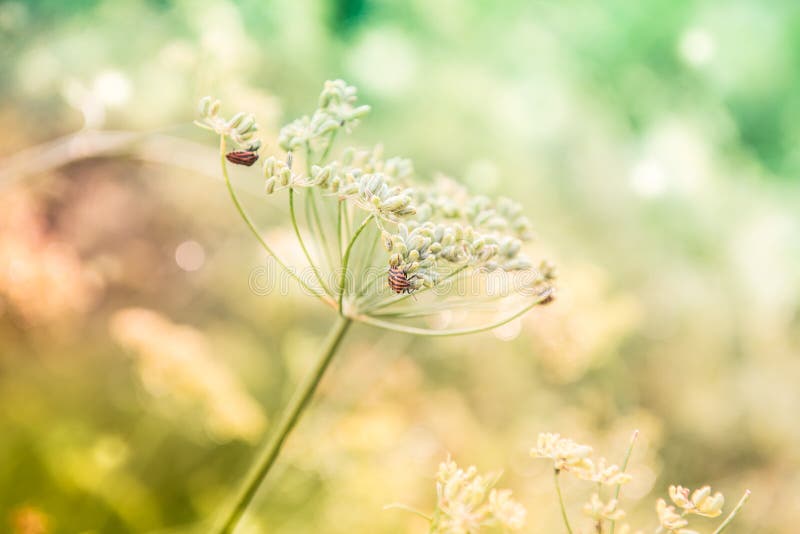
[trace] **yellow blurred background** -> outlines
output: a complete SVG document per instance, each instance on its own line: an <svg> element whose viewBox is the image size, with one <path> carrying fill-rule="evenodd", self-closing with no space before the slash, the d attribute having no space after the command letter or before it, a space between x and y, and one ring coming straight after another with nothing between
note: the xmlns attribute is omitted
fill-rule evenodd
<svg viewBox="0 0 800 534"><path fill-rule="evenodd" d="M362 146L382 141L388 153L411 157L423 178L445 171L479 193L510 196L522 202L560 275L557 301L493 332L455 339L420 339L358 326L350 335L310 409L251 509L240 532L298 533L427 532L424 520L383 506L398 501L431 509L436 466L449 452L460 463L504 470L503 482L529 510L529 532L562 532L549 468L527 456L539 432L556 431L588 443L613 460L622 455L634 428L643 434L630 463L635 479L622 498L634 523L656 524L653 502L671 484L711 484L732 499L749 487L754 496L729 532L795 533L800 519L800 67L800 3L788 0L524 1L312 0L32 0L0 2L0 453L0 533L198 532L227 502L333 320L333 313L299 294L256 296L247 278L265 259L236 216L217 174L213 143L191 125L198 97L212 93L232 108L253 111L270 140L284 122L313 109L322 81L340 77L359 87L359 99L374 109L351 138ZM243 179L260 221L279 240L288 229L283 206L257 196L261 184ZM565 482L569 511L576 517L591 488Z"/></svg>

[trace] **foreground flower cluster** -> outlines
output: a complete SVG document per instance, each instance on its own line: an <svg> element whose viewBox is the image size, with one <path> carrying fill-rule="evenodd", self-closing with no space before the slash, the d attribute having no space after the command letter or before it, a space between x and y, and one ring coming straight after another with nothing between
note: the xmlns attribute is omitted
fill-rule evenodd
<svg viewBox="0 0 800 534"><path fill-rule="evenodd" d="M285 264L259 237L268 252L306 289L345 316L386 328L433 335L487 330L506 323L537 305L553 300L555 271L548 261L532 262L522 249L533 237L532 225L519 204L507 198L494 199L471 195L454 180L442 177L427 183L417 180L411 160L385 156L381 145L367 149L347 147L330 160L337 135L349 132L369 111L369 107L357 104L356 89L339 80L325 82L316 110L282 127L277 142L284 153L265 156L261 166L265 192L269 195L287 191L292 226L314 277L298 276L294 268ZM219 135L223 152L229 139L235 150L226 154L228 161L248 166L259 159L262 145L254 116L240 112L227 119L220 115L220 102L206 96L200 103L198 125ZM411 326L405 323L452 310L480 309L477 326L454 331L439 331ZM515 308L498 302L499 298L520 302ZM243 216L255 231L238 199L234 198ZM410 297L414 298L413 306L400 306ZM499 310L517 310L500 316ZM296 197L303 196L302 208Z"/></svg>
<svg viewBox="0 0 800 534"><path fill-rule="evenodd" d="M524 529L527 512L523 505L512 499L510 490L494 490L499 474L480 475L474 465L464 471L449 458L440 465L436 480L437 502L434 513L430 515L397 504L386 508L403 508L418 514L430 523L430 532L434 534L475 534L497 528L505 532L515 532ZM536 446L531 449L532 457L552 460L553 464L555 485L565 529L570 534L574 532L566 511L559 483L560 473L569 473L582 480L597 483L597 488L583 508L584 514L591 520L593 533L643 534L646 530L635 530L628 524L616 524L627 516L619 503L620 487L633 479L625 472L638 432L633 435L621 466L608 463L604 458L593 460L591 447L553 433L540 433ZM658 525L648 532L676 534L699 534L698 530L687 529L691 515L714 518L722 514L725 500L721 492L712 492L710 486L704 486L692 492L689 488L672 485L668 492L673 505L668 505L665 499L657 499L656 506ZM750 495L748 490L725 520L713 530L713 534L720 534L733 520ZM613 497L604 498L602 489L607 486L613 490Z"/></svg>

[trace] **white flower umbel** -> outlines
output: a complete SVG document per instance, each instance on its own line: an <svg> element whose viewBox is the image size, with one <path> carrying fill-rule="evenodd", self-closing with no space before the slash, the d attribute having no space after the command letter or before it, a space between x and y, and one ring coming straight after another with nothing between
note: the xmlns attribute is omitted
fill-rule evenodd
<svg viewBox="0 0 800 534"><path fill-rule="evenodd" d="M449 458L440 464L436 479L437 504L431 516L402 504L389 505L384 508L396 508L410 511L427 520L430 524L429 533L434 534L476 534L487 529L499 528L503 532L516 532L524 527L527 513L524 507L512 498L511 490L493 488L500 476L496 473L481 475L473 465L464 470Z"/></svg>
<svg viewBox="0 0 800 534"><path fill-rule="evenodd" d="M349 132L369 111L369 107L357 104L356 89L339 80L325 82L316 110L284 126L278 134L279 153L264 154L261 174L251 170L254 179L263 179L266 195L286 195L290 222L312 276L305 276L302 265L288 265L264 238L237 194L229 176L228 163L249 166L258 161L261 144L254 116L241 111L228 120L220 115L220 102L208 96L200 100L198 125L219 135L222 174L234 206L260 245L308 294L318 298L338 312L338 318L316 367L295 395L220 531L232 532L279 453L284 442L309 401L350 324L355 321L395 331L432 336L460 335L495 329L554 298L555 269L543 260L535 268L522 250L532 236L531 225L520 205L510 200L473 197L453 181L440 179L427 186L415 182L412 162L401 157L385 158L381 145L368 150L348 147L337 154L333 144L339 132ZM495 493L485 505L497 519L506 518L508 529L519 522L520 514L505 493ZM468 526L470 517L466 508L457 513L460 501L453 501L452 516ZM447 326L452 311L469 312L461 325ZM228 152L229 141L235 150Z"/></svg>
<svg viewBox="0 0 800 534"><path fill-rule="evenodd" d="M439 178L428 184L415 183L412 162L401 157L385 158L381 145L369 150L347 147L335 158L330 158L336 136L353 128L368 112L370 107L357 104L356 88L338 80L326 82L315 111L283 127L278 138L283 153L265 155L262 165L265 192L270 195L288 192L290 220L313 277L298 276L302 266L288 266L264 241L230 185L231 194L241 214L271 256L294 275L306 292L318 297L347 318L384 328L422 335L456 335L492 329L505 324L539 304L549 303L554 297L555 270L545 261L535 266L522 251L533 236L531 224L518 203L506 198L494 200L484 196L472 196L453 180ZM240 149L258 152L257 123L251 114L240 112L228 120L220 115L220 102L208 97L201 100L199 125L219 134L224 152L227 137ZM441 329L431 328L430 324L445 325L449 311L470 312L462 324ZM390 269L396 282L390 284Z"/></svg>

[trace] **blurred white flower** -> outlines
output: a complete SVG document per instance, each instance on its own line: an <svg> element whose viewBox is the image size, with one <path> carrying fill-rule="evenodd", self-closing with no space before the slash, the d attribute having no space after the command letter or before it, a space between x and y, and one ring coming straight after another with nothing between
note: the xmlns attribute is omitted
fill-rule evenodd
<svg viewBox="0 0 800 534"><path fill-rule="evenodd" d="M537 445L531 451L531 455L536 458L545 458L552 459L554 463L554 468L558 471L566 470L567 471L585 470L593 468L589 456L592 452L592 448L587 445L581 445L568 438L561 438L560 434L548 433L542 433L538 435Z"/></svg>
<svg viewBox="0 0 800 534"><path fill-rule="evenodd" d="M126 308L115 313L111 318L110 327L112 336L124 347L132 351L137 361L140 377L146 389L155 396L168 396L180 401L198 405L206 412L208 430L221 438L252 441L260 437L265 426L266 419L259 405L247 392L235 376L224 366L216 361L211 354L211 349L204 335L192 327L175 324L158 312L140 308Z"/></svg>

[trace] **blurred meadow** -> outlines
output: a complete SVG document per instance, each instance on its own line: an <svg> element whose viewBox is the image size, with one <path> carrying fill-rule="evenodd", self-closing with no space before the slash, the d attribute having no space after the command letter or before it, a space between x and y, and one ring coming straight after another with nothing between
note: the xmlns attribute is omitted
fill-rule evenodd
<svg viewBox="0 0 800 534"><path fill-rule="evenodd" d="M65 533L196 532L226 504L320 344L335 314L297 291L257 295L248 278L266 259L233 211L218 174L215 145L192 125L198 99L208 93L256 114L269 151L281 124L313 107L323 80L343 77L373 109L352 136L353 143L383 142L386 152L410 157L424 179L444 172L480 193L509 196L521 202L534 224L538 241L560 270L557 301L494 331L461 338L420 339L357 324L247 515L240 533L425 533L425 520L383 505L400 501L428 511L435 501L434 473L449 452L458 463L504 472L503 482L528 509L528 532L563 532L549 467L528 456L539 432L561 432L618 462L634 429L642 432L628 467L634 478L621 497L631 520L646 527L657 524L653 503L670 484L711 485L733 501L748 487L754 495L728 532L795 533L800 522L800 32L800 4L792 0L509 1L307 0L27 0L0 2L0 413L0 532L23 534ZM261 196L261 183L237 168L236 178L273 243L290 240L285 207ZM577 524L591 489L566 479L567 508Z"/></svg>

